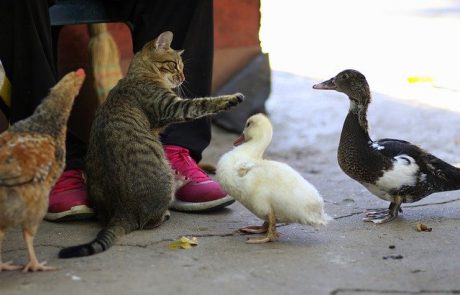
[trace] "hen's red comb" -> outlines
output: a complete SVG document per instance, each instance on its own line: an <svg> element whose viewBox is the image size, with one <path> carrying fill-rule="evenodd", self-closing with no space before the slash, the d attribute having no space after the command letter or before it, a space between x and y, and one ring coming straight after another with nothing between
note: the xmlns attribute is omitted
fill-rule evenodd
<svg viewBox="0 0 460 295"><path fill-rule="evenodd" d="M85 72L84 69L80 68L81 69L76 70L76 72L75 72L78 77L83 77L85 76Z"/></svg>

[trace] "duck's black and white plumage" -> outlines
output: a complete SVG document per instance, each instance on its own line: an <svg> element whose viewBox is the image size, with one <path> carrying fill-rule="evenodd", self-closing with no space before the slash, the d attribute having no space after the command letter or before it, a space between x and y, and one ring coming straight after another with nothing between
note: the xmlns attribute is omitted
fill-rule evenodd
<svg viewBox="0 0 460 295"><path fill-rule="evenodd" d="M394 139L384 139L373 141L368 135L367 111L371 98L369 86L364 75L355 70L345 70L328 80L313 86L314 89L321 89L334 90L345 93L350 98L350 109L343 126L338 151L338 161L341 168L346 174L363 185L372 193L380 198L391 202L389 209L369 211L365 220L377 223L383 223L393 220L401 211L400 207L402 203L415 202L433 193L460 189L460 170L418 147L406 141Z"/></svg>

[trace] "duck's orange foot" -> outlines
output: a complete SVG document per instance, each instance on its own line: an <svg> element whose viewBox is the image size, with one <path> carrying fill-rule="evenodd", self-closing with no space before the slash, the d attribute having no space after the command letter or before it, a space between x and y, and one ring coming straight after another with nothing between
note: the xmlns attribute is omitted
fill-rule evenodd
<svg viewBox="0 0 460 295"><path fill-rule="evenodd" d="M23 272L27 272L32 271L30 272L43 271L51 271L59 269L57 267L47 266L46 265L47 262L45 261L41 263L37 262L33 262L31 261L24 267Z"/></svg>
<svg viewBox="0 0 460 295"><path fill-rule="evenodd" d="M23 268L25 266L21 265L16 265L12 264L12 261L7 261L9 262L0 263L0 272L4 270L8 271L11 270L18 270Z"/></svg>

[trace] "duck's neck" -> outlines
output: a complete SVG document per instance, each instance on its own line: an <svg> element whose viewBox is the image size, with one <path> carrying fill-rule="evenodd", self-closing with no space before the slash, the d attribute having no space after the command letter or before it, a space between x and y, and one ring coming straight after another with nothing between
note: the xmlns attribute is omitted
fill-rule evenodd
<svg viewBox="0 0 460 295"><path fill-rule="evenodd" d="M347 116L344 123L342 131L341 136L339 147L339 157L341 152L348 154L350 150L356 150L356 148L360 146L364 146L368 147L371 140L368 132L367 111L368 105L360 105L356 103L354 99L350 99L350 108Z"/></svg>
<svg viewBox="0 0 460 295"><path fill-rule="evenodd" d="M361 181L363 180L363 171L365 172L364 175L368 175L367 171L369 159L373 159L373 155L369 147L371 140L368 133L366 116L367 106L361 107L358 106L351 100L350 110L345 120L341 134L339 146L337 152L338 163L341 168L347 175L356 180Z"/></svg>
<svg viewBox="0 0 460 295"><path fill-rule="evenodd" d="M263 144L263 145L258 142L254 141L249 141L237 147L236 148L237 151L243 153L252 159L262 159L265 151L268 145L269 144Z"/></svg>
<svg viewBox="0 0 460 295"><path fill-rule="evenodd" d="M368 134L368 125L367 116L368 104L362 105L361 104L357 104L355 99L350 99L350 106L348 115L353 114L354 114L362 130L367 134Z"/></svg>

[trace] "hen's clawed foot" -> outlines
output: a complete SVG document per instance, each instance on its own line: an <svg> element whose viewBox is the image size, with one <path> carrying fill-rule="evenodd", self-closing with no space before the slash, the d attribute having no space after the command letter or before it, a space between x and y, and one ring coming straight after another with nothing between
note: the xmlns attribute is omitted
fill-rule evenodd
<svg viewBox="0 0 460 295"><path fill-rule="evenodd" d="M21 265L18 265L12 264L12 261L7 261L9 262L0 263L0 272L4 270L8 271L13 270L18 270L23 268L25 266Z"/></svg>
<svg viewBox="0 0 460 295"><path fill-rule="evenodd" d="M47 261L41 262L42 263L34 262L30 261L23 269L23 272L27 272L29 271L33 272L40 271L51 271L59 269L57 267L47 266L46 265Z"/></svg>

